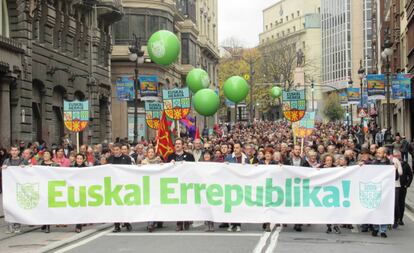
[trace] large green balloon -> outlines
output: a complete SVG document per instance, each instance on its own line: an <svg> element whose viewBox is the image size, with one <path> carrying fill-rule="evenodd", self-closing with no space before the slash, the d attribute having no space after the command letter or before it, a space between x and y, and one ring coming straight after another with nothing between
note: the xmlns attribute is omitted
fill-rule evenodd
<svg viewBox="0 0 414 253"><path fill-rule="evenodd" d="M279 98L282 94L282 89L280 87L276 86L277 87L273 87L270 92L270 94L272 97L273 98Z"/></svg>
<svg viewBox="0 0 414 253"><path fill-rule="evenodd" d="M224 94L226 98L235 103L239 103L245 99L249 92L249 86L244 78L243 78L239 76L233 76L226 80L224 84Z"/></svg>
<svg viewBox="0 0 414 253"><path fill-rule="evenodd" d="M209 75L208 74L205 70L199 68L195 68L189 72L186 78L186 82L189 88L193 93L197 93L199 90L204 89L209 87L210 83Z"/></svg>
<svg viewBox="0 0 414 253"><path fill-rule="evenodd" d="M169 31L165 30L160 30L160 31L153 33L148 42L148 47L147 45L149 55L152 61L160 65L166 66L171 64L171 63L175 62L180 53L181 46L180 42L175 34Z"/></svg>
<svg viewBox="0 0 414 253"><path fill-rule="evenodd" d="M201 90L200 90L192 97L193 101L194 108L200 115L207 116L211 116L215 114L219 108L220 104L220 100L218 95L213 90L209 89L203 89Z"/></svg>

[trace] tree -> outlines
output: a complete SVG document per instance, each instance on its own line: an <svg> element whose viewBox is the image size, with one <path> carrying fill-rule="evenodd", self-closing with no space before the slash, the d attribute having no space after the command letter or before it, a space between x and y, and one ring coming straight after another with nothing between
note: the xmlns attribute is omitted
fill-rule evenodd
<svg viewBox="0 0 414 253"><path fill-rule="evenodd" d="M336 93L331 93L328 97L325 103L323 112L326 117L331 121L335 121L343 119L345 111L343 107L341 106L338 94Z"/></svg>

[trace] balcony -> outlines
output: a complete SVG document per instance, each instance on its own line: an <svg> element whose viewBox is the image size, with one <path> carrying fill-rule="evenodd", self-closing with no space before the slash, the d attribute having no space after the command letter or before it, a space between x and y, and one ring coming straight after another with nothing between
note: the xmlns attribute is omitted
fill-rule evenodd
<svg viewBox="0 0 414 253"><path fill-rule="evenodd" d="M94 3L98 11L98 15L102 17L103 19L111 21L111 23L114 23L122 19L123 13L122 0L99 0L97 1L83 1L86 2L96 2Z"/></svg>

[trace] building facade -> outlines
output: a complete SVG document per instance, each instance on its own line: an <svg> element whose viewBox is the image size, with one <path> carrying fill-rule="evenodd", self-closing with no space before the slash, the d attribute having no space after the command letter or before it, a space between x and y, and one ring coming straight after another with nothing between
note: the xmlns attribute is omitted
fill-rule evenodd
<svg viewBox="0 0 414 253"><path fill-rule="evenodd" d="M61 142L61 138L65 135L74 141L74 135L65 130L63 115L63 100L89 100L90 106L90 120L88 128L81 134L81 143L97 143L111 139L110 124L111 119L110 106L111 99L110 82L111 25L122 17L121 0L92 2L86 1L40 0L20 1L2 0L0 6L0 27L0 91L1 105L0 116L2 120L0 127L0 146L8 146L20 140L28 142L43 140L50 144Z"/></svg>
<svg viewBox="0 0 414 253"><path fill-rule="evenodd" d="M129 46L135 33L141 40L145 58L144 63L138 65L139 75L152 75L158 77L159 102L161 99L161 90L184 86L187 73L195 67L204 68L209 74L212 86L217 86L217 66L219 57L218 48L218 31L217 0L204 0L200 1L190 0L123 0L125 14L122 20L113 27L114 45L112 56L112 86L113 138L119 137L133 139L134 101L119 101L116 97L116 79L122 76L134 76L135 63L129 61ZM176 62L167 67L160 66L150 61L146 47L149 37L158 30L168 30L176 34L181 42L181 54ZM138 110L138 139L155 137L155 131L148 129L145 123L145 117L144 102L140 100ZM202 124L203 120L197 120L198 124ZM213 123L215 119L208 119Z"/></svg>
<svg viewBox="0 0 414 253"><path fill-rule="evenodd" d="M390 74L391 78L398 73L413 73L412 64L410 66L410 58L413 54L414 40L412 20L414 7L413 6L412 0L379 0L374 2L373 21L373 26L374 40L372 41L373 47L377 49L373 51L374 69L374 73ZM414 120L411 115L414 109L414 99L404 100L393 100L392 97L390 101L391 115L391 129L394 134L398 133L408 139L414 138L414 131L411 126L414 126ZM379 115L377 121L381 127L388 127L387 116L387 100L380 100L377 104ZM392 54L388 57L389 63L389 69L387 69L387 60L381 57L386 41L392 42Z"/></svg>
<svg viewBox="0 0 414 253"><path fill-rule="evenodd" d="M307 92L309 101L311 101L312 93L314 93L314 100L320 102L321 89L318 88L322 81L321 64L322 49L321 40L321 31L320 0L301 1L299 0L283 0L263 10L263 31L259 36L259 48L266 50L272 50L272 47L277 48L279 44L288 43L294 47L294 52L301 53L297 58L302 58L302 60L296 59L292 70L294 79L304 79L299 77L295 78L297 76L305 75L305 80L301 81L308 87ZM317 87L315 91L311 91L310 86L312 81ZM319 103L315 102L313 107L310 103L310 107L317 110ZM302 73L297 73L297 66L301 68Z"/></svg>

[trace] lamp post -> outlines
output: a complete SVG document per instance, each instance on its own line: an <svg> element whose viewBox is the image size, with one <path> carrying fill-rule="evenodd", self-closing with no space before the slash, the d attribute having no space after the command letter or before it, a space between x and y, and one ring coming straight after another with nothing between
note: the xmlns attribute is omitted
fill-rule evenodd
<svg viewBox="0 0 414 253"><path fill-rule="evenodd" d="M363 80L365 76L365 70L362 65L362 59L360 62L360 67L358 71L358 75L360 79L360 109L362 110L364 106L363 95ZM361 126L362 128L364 118L363 120L362 116L361 119Z"/></svg>
<svg viewBox="0 0 414 253"><path fill-rule="evenodd" d="M350 120L352 120L352 116L350 115L349 104L349 99L348 90L346 91L347 93L347 108L346 106L347 114L347 132L349 136L350 128ZM351 88L353 84L353 82L351 78L348 82L348 84L347 88ZM352 111L352 106L351 108L351 113Z"/></svg>
<svg viewBox="0 0 414 253"><path fill-rule="evenodd" d="M134 141L133 139L134 144L138 143L138 99L139 81L138 74L139 76L138 68L138 64L143 64L144 60L143 55L144 57L144 52L141 48L141 38L138 38L135 33L134 35L133 33L133 38L135 38L131 41L131 45L129 48L129 59L130 61L135 62L135 67L134 71L135 75L134 80L134 90L135 94L134 103Z"/></svg>
<svg viewBox="0 0 414 253"><path fill-rule="evenodd" d="M389 58L392 54L393 52L392 48L393 44L389 39L387 39L384 44L384 48L381 54L382 59L385 61L386 65L387 87L387 93L386 97L387 101L387 124L386 124L389 131L390 131L391 127L391 112L390 95L391 79L390 62Z"/></svg>
<svg viewBox="0 0 414 253"><path fill-rule="evenodd" d="M350 106L350 119L348 123L348 133L349 131L349 122L352 127L353 123L353 112L352 103ZM352 77L348 82L348 88L352 88L353 86L353 82ZM348 100L347 108L348 106L349 108L349 94L347 90Z"/></svg>

